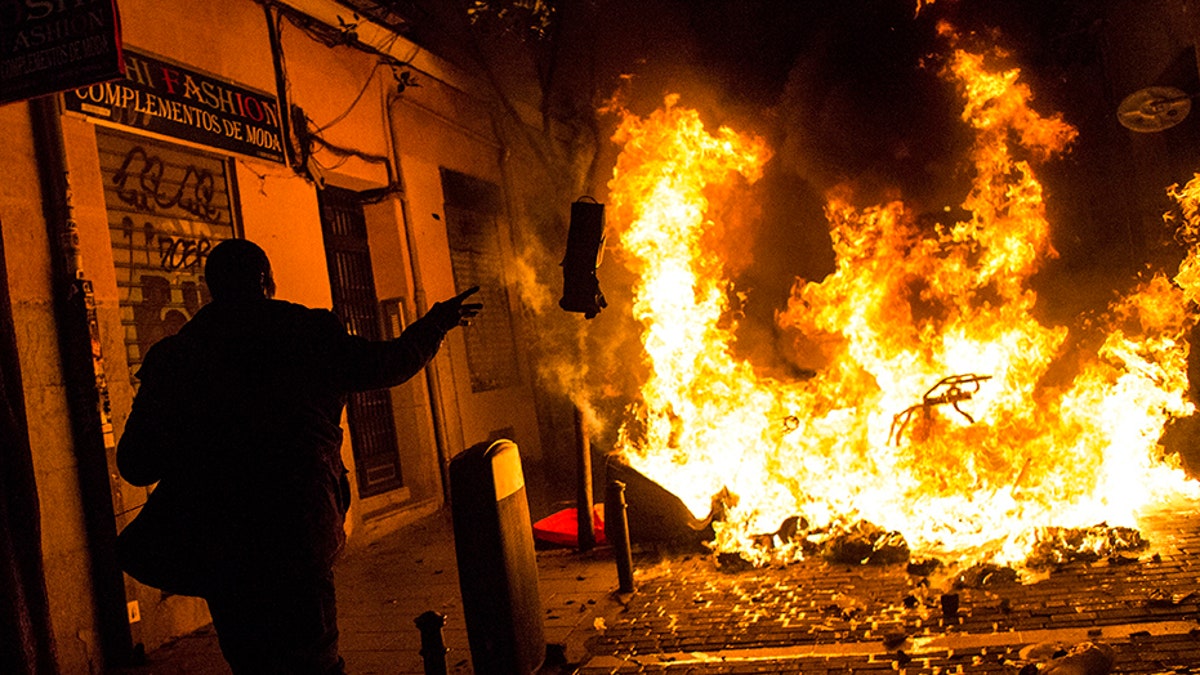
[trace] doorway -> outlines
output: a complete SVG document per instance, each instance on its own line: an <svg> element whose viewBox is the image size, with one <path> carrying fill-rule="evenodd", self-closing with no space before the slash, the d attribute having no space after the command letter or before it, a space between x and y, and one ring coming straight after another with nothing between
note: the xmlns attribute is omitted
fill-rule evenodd
<svg viewBox="0 0 1200 675"><path fill-rule="evenodd" d="M371 340L383 339L380 305L376 291L368 241L366 221L361 199L354 191L327 186L318 194L327 265L332 289L333 310L342 320L350 333ZM381 494L403 486L391 393L386 389L351 394L348 399L347 412L360 499Z"/></svg>

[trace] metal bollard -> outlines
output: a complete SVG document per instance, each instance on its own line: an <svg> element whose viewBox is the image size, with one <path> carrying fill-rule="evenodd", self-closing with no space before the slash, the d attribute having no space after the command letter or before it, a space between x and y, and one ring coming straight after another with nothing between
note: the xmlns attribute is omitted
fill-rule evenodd
<svg viewBox="0 0 1200 675"><path fill-rule="evenodd" d="M618 593L631 593L635 590L633 576L632 554L628 526L628 521L625 498L625 483L615 480L609 480L606 485L605 496L605 531L607 540L612 544L616 561L619 585Z"/></svg>
<svg viewBox="0 0 1200 675"><path fill-rule="evenodd" d="M575 408L575 424L577 443L577 495L576 506L577 528L577 545L580 552L588 552L594 548L596 541L592 512L593 489L592 482L591 450L582 410Z"/></svg>
<svg viewBox="0 0 1200 675"><path fill-rule="evenodd" d="M421 634L421 646L420 653L423 658L425 675L447 675L447 668L446 655L449 650L445 645L442 634L442 630L446 622L446 616L430 610L413 619Z"/></svg>
<svg viewBox="0 0 1200 675"><path fill-rule="evenodd" d="M455 548L465 624L475 675L529 675L537 671L546 658L545 619L539 588L539 577L527 496L518 448L511 440L478 443L455 456L450 462L450 471Z"/></svg>

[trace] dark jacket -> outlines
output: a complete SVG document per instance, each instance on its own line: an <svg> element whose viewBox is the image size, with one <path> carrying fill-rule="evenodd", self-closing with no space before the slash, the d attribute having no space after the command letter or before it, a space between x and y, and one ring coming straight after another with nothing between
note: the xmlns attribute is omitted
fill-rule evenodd
<svg viewBox="0 0 1200 675"><path fill-rule="evenodd" d="M157 484L144 511L158 510L156 527L179 537L169 555L218 580L327 570L344 544L343 524L349 496L342 488L345 470L339 453L342 440L341 418L347 393L397 385L415 375L434 355L448 329L429 315L415 322L396 340L378 343L348 334L334 313L280 301L266 300L245 303L213 303L202 308L176 335L161 340L148 351L139 370L140 387L118 447L117 462L121 476L136 486Z"/></svg>

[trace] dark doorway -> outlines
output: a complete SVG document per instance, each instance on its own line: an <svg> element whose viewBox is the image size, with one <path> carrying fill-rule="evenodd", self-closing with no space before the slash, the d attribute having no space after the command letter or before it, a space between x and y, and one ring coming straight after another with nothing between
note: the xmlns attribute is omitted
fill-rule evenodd
<svg viewBox="0 0 1200 675"><path fill-rule="evenodd" d="M361 201L355 192L328 186L319 193L322 228L334 310L342 319L350 333L372 340L382 339L382 326L370 255L365 217ZM348 417L360 497L368 497L403 487L391 394L387 389L351 394L348 403Z"/></svg>

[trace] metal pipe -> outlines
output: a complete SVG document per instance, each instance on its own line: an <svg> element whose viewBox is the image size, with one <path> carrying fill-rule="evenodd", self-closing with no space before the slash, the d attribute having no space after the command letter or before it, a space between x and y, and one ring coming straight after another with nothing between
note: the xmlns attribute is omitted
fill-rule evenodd
<svg viewBox="0 0 1200 675"><path fill-rule="evenodd" d="M441 390L438 359L436 355L426 366L424 370L426 388L430 403L430 415L434 433L434 439L444 504L451 504L451 493L449 481L449 459L452 454L449 443L445 406ZM423 315L430 307L422 275L415 229L411 220L406 196L402 196L401 200L404 235L409 266L413 284L413 304L417 316ZM390 180L393 184L402 184L401 151L393 125L392 98L385 105L385 127L393 159L389 164Z"/></svg>
<svg viewBox="0 0 1200 675"><path fill-rule="evenodd" d="M421 633L421 648L419 652L423 659L425 675L447 675L446 655L449 650L445 645L442 630L446 622L446 617L430 609L415 618L414 622Z"/></svg>
<svg viewBox="0 0 1200 675"><path fill-rule="evenodd" d="M580 551L586 552L595 547L596 537L592 514L593 490L590 441L588 437L583 412L575 406L575 424L577 447L577 546Z"/></svg>
<svg viewBox="0 0 1200 675"><path fill-rule="evenodd" d="M619 582L618 593L632 593L635 589L633 574L632 554L628 528L625 495L625 482L609 479L606 485L605 496L605 530L607 539L613 547Z"/></svg>

